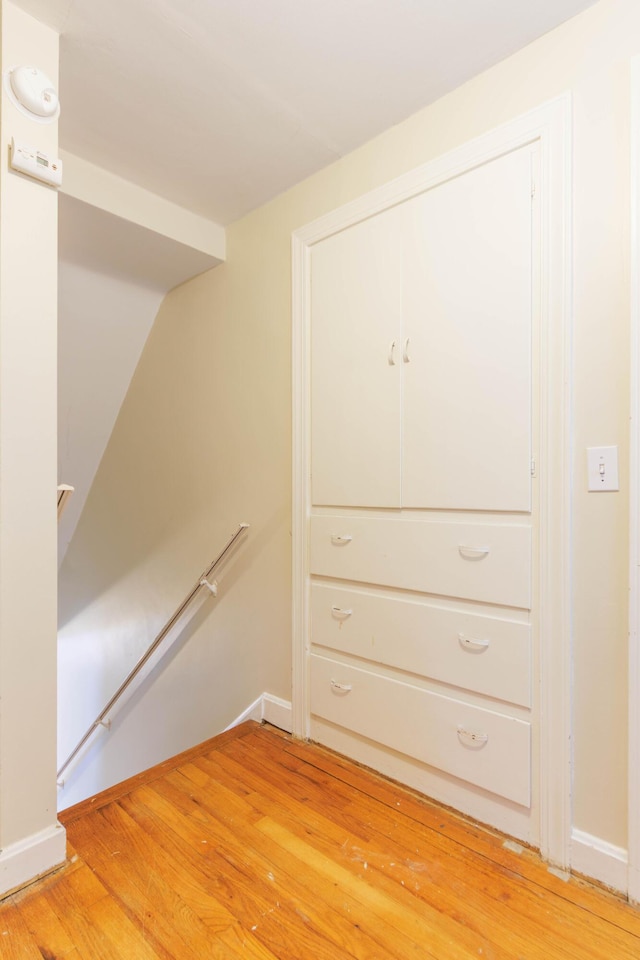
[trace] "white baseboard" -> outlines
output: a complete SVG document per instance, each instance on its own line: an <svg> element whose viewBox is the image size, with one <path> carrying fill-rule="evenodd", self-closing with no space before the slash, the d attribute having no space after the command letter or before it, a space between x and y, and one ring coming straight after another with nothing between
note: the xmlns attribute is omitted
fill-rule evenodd
<svg viewBox="0 0 640 960"><path fill-rule="evenodd" d="M291 702L267 693L264 693L262 697L262 719L267 722L287 732L291 733L293 728L292 719L292 706Z"/></svg>
<svg viewBox="0 0 640 960"><path fill-rule="evenodd" d="M629 901L636 906L640 906L640 869L637 864L629 864L629 880L628 893Z"/></svg>
<svg viewBox="0 0 640 960"><path fill-rule="evenodd" d="M264 694L259 697L251 704L235 719L226 727L224 732L231 729L248 720L255 720L259 722L263 720L263 702Z"/></svg>
<svg viewBox="0 0 640 960"><path fill-rule="evenodd" d="M265 692L244 710L225 730L228 730L248 720L265 721L287 732L292 732L292 707L291 702Z"/></svg>
<svg viewBox="0 0 640 960"><path fill-rule="evenodd" d="M66 833L63 827L58 823L24 839L9 845L0 852L0 897L23 886L40 876L47 873L64 862L66 858Z"/></svg>
<svg viewBox="0 0 640 960"><path fill-rule="evenodd" d="M570 859L572 871L601 882L610 888L626 895L628 886L628 855L626 849L616 846L600 838L573 828L571 842L571 855Z"/></svg>

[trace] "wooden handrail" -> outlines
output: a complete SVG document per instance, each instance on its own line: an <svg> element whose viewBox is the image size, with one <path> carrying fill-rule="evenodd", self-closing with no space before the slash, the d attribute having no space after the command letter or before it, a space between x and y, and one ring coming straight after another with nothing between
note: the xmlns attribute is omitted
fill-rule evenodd
<svg viewBox="0 0 640 960"><path fill-rule="evenodd" d="M106 719L111 710L168 634L178 621L198 592L205 587L216 596L217 590L217 584L209 582L209 577L221 562L244 531L250 526L246 523L241 523L236 531L216 558L201 575L192 589L152 642L144 654L133 668L88 729L57 772L58 785L62 787L64 783L61 779L62 774L82 749L98 726L110 727L110 720Z"/></svg>

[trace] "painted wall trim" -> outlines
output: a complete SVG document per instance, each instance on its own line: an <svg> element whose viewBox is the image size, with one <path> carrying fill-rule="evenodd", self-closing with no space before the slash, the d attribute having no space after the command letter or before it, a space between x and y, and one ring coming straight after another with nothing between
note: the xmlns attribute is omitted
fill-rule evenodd
<svg viewBox="0 0 640 960"><path fill-rule="evenodd" d="M260 722L264 721L287 732L292 733L292 707L291 702L265 692L246 708L225 730L228 730L248 720L254 720Z"/></svg>
<svg viewBox="0 0 640 960"><path fill-rule="evenodd" d="M629 749L628 776L628 895L632 902L640 903L640 493L640 384L640 174L638 168L640 161L640 57L634 57L631 63L631 129L630 133L631 155L631 214L630 269L631 290L630 345L631 366L630 375L630 475L629 479L630 499L630 596L629 619L629 709L628 729Z"/></svg>
<svg viewBox="0 0 640 960"><path fill-rule="evenodd" d="M64 862L66 858L66 832L60 824L56 824L8 846L0 852L0 897L16 889L51 871Z"/></svg>
<svg viewBox="0 0 640 960"><path fill-rule="evenodd" d="M73 154L61 150L60 154L64 167L62 193L156 232L223 261L226 257L226 232L224 227L87 161Z"/></svg>
<svg viewBox="0 0 640 960"><path fill-rule="evenodd" d="M543 195L542 232L543 283L541 309L541 355L545 378L541 388L540 419L540 461L546 465L540 488L540 648L541 699L540 708L540 844L543 857L562 868L569 867L572 811L571 663L572 646L571 595L571 335L572 301L571 264L571 96L567 93L431 161L295 231L292 236L293 492L293 602L292 619L293 705L294 735L305 738L309 733L309 605L307 568L310 497L308 486L310 405L309 390L309 267L311 246L336 232L405 200L500 154L536 141L540 143Z"/></svg>
<svg viewBox="0 0 640 960"><path fill-rule="evenodd" d="M224 733L228 730L232 729L240 724L249 720L254 720L260 722L262 719L262 706L263 694L254 701L238 716L225 728Z"/></svg>
<svg viewBox="0 0 640 960"><path fill-rule="evenodd" d="M627 890L628 858L627 850L578 829L573 829L571 840L571 871L598 881L615 891L626 894Z"/></svg>
<svg viewBox="0 0 640 960"><path fill-rule="evenodd" d="M293 728L292 717L292 706L291 702L264 692L262 699L262 720L285 731L291 733Z"/></svg>
<svg viewBox="0 0 640 960"><path fill-rule="evenodd" d="M4 893L65 860L64 829L57 827L55 807L56 713L56 517L51 496L57 484L56 455L57 193L29 178L16 176L5 163L0 164L0 528L0 888ZM0 55L3 69L15 63L35 63L57 84L60 40L57 33L9 1L1 6ZM0 95L0 141L5 159L10 136L29 144L34 136L33 121L16 111L3 89ZM56 157L58 150L57 123L38 128L38 148ZM33 573L34 557L38 558L37 600L34 604Z"/></svg>
<svg viewBox="0 0 640 960"><path fill-rule="evenodd" d="M309 394L310 348L310 252L312 243L304 231L292 235L292 498L292 718L294 735L307 740L310 735L309 655L311 630L310 621L310 586L307 574L309 543L308 520L310 495L308 489L310 470L310 398Z"/></svg>

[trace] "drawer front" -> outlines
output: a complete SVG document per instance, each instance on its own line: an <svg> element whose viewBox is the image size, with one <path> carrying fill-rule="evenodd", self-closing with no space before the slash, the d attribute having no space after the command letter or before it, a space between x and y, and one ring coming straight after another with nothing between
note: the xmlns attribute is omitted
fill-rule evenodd
<svg viewBox="0 0 640 960"><path fill-rule="evenodd" d="M531 526L517 525L348 517L315 516L311 518L310 573L317 575L402 588L421 592L531 609Z"/></svg>
<svg viewBox="0 0 640 960"><path fill-rule="evenodd" d="M481 708L358 668L315 655L311 655L311 711L314 715L526 807L530 806L530 775L531 755L529 723Z"/></svg>
<svg viewBox="0 0 640 960"><path fill-rule="evenodd" d="M315 582L311 588L312 643L527 707L531 706L531 673L530 628L527 624L471 613L465 613L403 598L396 599Z"/></svg>

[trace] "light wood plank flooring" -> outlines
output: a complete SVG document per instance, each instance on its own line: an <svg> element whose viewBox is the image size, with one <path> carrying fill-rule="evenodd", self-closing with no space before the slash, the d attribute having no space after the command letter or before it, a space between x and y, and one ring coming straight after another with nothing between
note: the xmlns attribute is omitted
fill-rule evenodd
<svg viewBox="0 0 640 960"><path fill-rule="evenodd" d="M71 862L59 872L0 904L0 957L4 960L181 960L242 957L246 960L315 960L411 958L415 960L638 960L640 956L640 912L581 881L556 878L531 851L516 853L504 846L503 839L321 748L298 742L271 728L248 723L65 812Z"/></svg>

